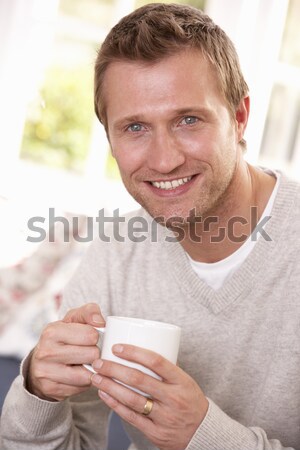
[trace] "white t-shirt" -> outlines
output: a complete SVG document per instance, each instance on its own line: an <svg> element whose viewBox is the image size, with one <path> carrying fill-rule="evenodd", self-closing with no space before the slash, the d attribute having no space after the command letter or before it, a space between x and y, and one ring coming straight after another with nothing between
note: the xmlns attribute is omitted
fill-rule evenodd
<svg viewBox="0 0 300 450"><path fill-rule="evenodd" d="M214 263L204 263L195 261L187 254L189 260L193 269L202 280L215 290L221 288L224 282L232 276L233 274L240 266L251 252L260 236L260 232L256 234L255 230L248 238L241 247L232 254L224 259ZM263 221L266 216L270 216L271 212L278 189L280 181L280 173L276 172L265 171L275 176L277 180L271 195L259 222ZM254 239L254 232L256 237Z"/></svg>

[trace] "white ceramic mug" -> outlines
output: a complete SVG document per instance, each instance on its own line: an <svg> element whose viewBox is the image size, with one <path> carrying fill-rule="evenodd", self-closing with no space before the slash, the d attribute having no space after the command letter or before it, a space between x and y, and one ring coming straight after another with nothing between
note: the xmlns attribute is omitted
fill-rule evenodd
<svg viewBox="0 0 300 450"><path fill-rule="evenodd" d="M103 334L103 339L100 346L102 359L116 362L129 367L135 368L160 380L159 376L149 369L141 365L118 357L112 353L112 347L116 344L128 344L138 346L156 352L174 364L176 364L178 355L181 331L180 327L175 325L162 322L133 318L114 316L108 316L106 320L106 328L96 328L100 334ZM91 365L84 364L85 367L92 372L95 372ZM131 387L130 388L144 395L148 395Z"/></svg>

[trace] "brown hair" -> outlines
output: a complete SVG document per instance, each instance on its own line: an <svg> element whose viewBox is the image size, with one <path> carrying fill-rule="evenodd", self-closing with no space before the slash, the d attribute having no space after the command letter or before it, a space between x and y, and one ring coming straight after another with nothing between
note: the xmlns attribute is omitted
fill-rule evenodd
<svg viewBox="0 0 300 450"><path fill-rule="evenodd" d="M222 92L228 104L229 110L233 116L239 103L247 94L248 88L241 71L238 56L232 42L223 30L213 22L211 18L199 10L191 6L176 4L151 3L139 8L123 18L111 30L102 44L97 57L95 67L94 92L95 110L97 117L107 127L103 86L103 81L106 70L109 64L114 61L129 60L133 61L156 62L165 57L172 55L185 48L199 49L216 70Z"/></svg>

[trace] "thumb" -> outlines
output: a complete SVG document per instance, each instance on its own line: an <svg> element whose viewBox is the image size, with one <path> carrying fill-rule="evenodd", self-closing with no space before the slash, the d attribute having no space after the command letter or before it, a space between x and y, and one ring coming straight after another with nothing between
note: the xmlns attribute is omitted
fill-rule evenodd
<svg viewBox="0 0 300 450"><path fill-rule="evenodd" d="M101 313L99 305L95 303L88 303L78 308L69 310L61 321L68 323L76 323L89 324L93 326L97 326L97 327L105 325L105 321Z"/></svg>

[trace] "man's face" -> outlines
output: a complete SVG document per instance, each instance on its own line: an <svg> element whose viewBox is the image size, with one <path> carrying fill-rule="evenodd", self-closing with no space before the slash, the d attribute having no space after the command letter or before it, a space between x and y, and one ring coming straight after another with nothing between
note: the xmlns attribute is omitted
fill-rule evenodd
<svg viewBox="0 0 300 450"><path fill-rule="evenodd" d="M130 194L154 217L163 217L167 219L177 216L186 219L194 208L198 216L211 212L226 199L226 193L236 169L241 153L238 142L241 138L236 121L231 117L212 68L199 51L188 50L166 58L153 64L127 61L115 62L109 66L105 75L104 86L109 140L125 186Z"/></svg>

